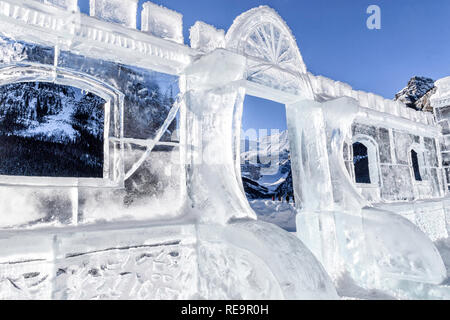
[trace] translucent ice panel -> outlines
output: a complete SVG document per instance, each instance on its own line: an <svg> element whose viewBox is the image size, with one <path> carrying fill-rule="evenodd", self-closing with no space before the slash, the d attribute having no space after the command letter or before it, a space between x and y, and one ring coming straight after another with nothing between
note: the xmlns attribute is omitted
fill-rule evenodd
<svg viewBox="0 0 450 320"><path fill-rule="evenodd" d="M60 53L59 60L59 66L92 76L98 79L102 79L107 85L111 85L124 94L124 136L128 138L150 139L155 137L157 131L162 125L175 101L179 91L178 77L140 68L129 66L107 61L80 56L65 51Z"/></svg>
<svg viewBox="0 0 450 320"><path fill-rule="evenodd" d="M90 15L101 19L106 21L120 24L124 26L132 28L136 28L136 24L137 6L138 0L90 0Z"/></svg>
<svg viewBox="0 0 450 320"><path fill-rule="evenodd" d="M365 229L365 238L380 270L395 277L401 277L407 279L439 284L445 276L445 268L443 264L442 259L431 241L411 223L402 217L390 212L366 208L363 212L363 216Z"/></svg>
<svg viewBox="0 0 450 320"><path fill-rule="evenodd" d="M21 41L17 41L13 39L5 37L0 37L0 64L8 65L15 62L30 62L54 65L54 48L50 47L27 43Z"/></svg>

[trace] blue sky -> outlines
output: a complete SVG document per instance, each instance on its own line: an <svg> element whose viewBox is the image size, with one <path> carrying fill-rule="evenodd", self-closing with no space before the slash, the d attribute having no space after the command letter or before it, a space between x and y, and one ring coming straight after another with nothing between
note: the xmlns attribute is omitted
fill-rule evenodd
<svg viewBox="0 0 450 320"><path fill-rule="evenodd" d="M448 16L450 12L450 0L444 0L260 0L154 0L153 2L177 11L183 14L185 43L189 43L189 29L197 19L227 30L238 15L251 8L266 4L277 10L281 17L287 22L296 38L300 50L307 67L310 72L348 83L355 89L377 93L387 98L393 98L394 94L403 88L411 77L415 75L427 76L436 79L450 75L450 24ZM272 127L271 123L281 112L267 113L260 110L271 110L265 107L258 107L257 99L248 98L244 113L244 128L262 126ZM381 30L369 30L366 26L367 17L366 10L370 4L378 4L381 9ZM79 0L81 11L88 14L88 0ZM139 12L144 1L139 1Z"/></svg>

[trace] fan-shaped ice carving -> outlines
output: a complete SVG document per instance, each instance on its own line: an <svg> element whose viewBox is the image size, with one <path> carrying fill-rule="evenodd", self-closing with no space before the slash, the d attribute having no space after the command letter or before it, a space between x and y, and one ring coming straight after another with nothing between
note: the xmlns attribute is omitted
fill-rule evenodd
<svg viewBox="0 0 450 320"><path fill-rule="evenodd" d="M241 54L267 62L270 65L274 65L286 70L298 73L306 73L306 68L295 40L289 28L274 10L266 6L262 6L250 10L237 17L227 33L226 38L227 47L236 51Z"/></svg>

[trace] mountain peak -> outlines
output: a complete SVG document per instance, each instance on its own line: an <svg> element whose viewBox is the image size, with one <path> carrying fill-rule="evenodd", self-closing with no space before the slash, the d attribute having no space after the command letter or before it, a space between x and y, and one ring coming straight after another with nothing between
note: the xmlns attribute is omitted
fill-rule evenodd
<svg viewBox="0 0 450 320"><path fill-rule="evenodd" d="M434 80L430 78L421 76L413 76L408 82L407 86L400 91L395 96L394 100L399 101L405 103L409 107L418 110L429 111L429 97L435 89Z"/></svg>

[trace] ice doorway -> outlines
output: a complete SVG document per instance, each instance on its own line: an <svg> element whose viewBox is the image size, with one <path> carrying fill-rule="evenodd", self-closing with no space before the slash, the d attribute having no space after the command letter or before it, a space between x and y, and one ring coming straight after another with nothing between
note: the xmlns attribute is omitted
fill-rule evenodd
<svg viewBox="0 0 450 320"><path fill-rule="evenodd" d="M296 231L295 220L295 203L292 178L289 141L288 136L285 105L273 101L260 98L254 96L246 95L243 102L241 135L240 140L240 170L243 189L250 205L257 215L258 219L275 224L290 232Z"/></svg>

